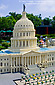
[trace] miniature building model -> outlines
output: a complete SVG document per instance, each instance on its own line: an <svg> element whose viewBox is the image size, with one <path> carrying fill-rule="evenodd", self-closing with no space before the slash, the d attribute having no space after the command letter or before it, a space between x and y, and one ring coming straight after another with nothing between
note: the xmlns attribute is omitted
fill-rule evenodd
<svg viewBox="0 0 55 85"><path fill-rule="evenodd" d="M33 23L26 17L26 15L25 8L22 13L22 17L21 19L17 21L14 27L13 34L13 38L11 38L11 45L10 49L7 49L0 51L0 73L9 72L22 72L27 73L33 70L30 69L33 68L35 70L37 70L36 66L37 68L37 64L38 65L42 67L44 66L45 67L51 66L53 65L54 67L55 63L55 56L54 58L55 54L55 51L52 50L52 51L47 50L49 49L45 50L47 49L41 50L40 49L37 45L37 38L35 36L35 31Z"/></svg>

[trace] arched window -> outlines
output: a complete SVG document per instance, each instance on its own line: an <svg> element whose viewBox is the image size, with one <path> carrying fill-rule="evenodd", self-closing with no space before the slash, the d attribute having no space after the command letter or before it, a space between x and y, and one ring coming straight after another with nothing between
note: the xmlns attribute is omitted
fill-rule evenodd
<svg viewBox="0 0 55 85"><path fill-rule="evenodd" d="M25 46L25 41L23 41L23 46Z"/></svg>

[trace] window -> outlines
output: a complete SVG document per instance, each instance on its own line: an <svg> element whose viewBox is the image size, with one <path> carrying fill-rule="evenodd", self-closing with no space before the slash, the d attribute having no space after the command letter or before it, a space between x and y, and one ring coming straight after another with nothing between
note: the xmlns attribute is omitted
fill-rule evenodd
<svg viewBox="0 0 55 85"><path fill-rule="evenodd" d="M25 36L25 33L23 33L23 36Z"/></svg>
<svg viewBox="0 0 55 85"><path fill-rule="evenodd" d="M54 57L52 57L52 60L54 60Z"/></svg>
<svg viewBox="0 0 55 85"><path fill-rule="evenodd" d="M6 66L6 63L4 63L4 66Z"/></svg>
<svg viewBox="0 0 55 85"><path fill-rule="evenodd" d="M25 28L25 25L24 26Z"/></svg>
<svg viewBox="0 0 55 85"><path fill-rule="evenodd" d="M20 36L22 36L22 33L20 33Z"/></svg>
<svg viewBox="0 0 55 85"><path fill-rule="evenodd" d="M51 57L50 60L51 62Z"/></svg>
<svg viewBox="0 0 55 85"><path fill-rule="evenodd" d="M2 73L2 68L1 71Z"/></svg>
<svg viewBox="0 0 55 85"><path fill-rule="evenodd" d="M23 41L23 46L25 46L25 41Z"/></svg>
<svg viewBox="0 0 55 85"><path fill-rule="evenodd" d="M53 66L53 63L52 64Z"/></svg>
<svg viewBox="0 0 55 85"><path fill-rule="evenodd" d="M49 57L48 60L49 62Z"/></svg>
<svg viewBox="0 0 55 85"><path fill-rule="evenodd" d="M3 70L6 71L6 69Z"/></svg>
<svg viewBox="0 0 55 85"><path fill-rule="evenodd" d="M8 67L8 62L7 65Z"/></svg>
<svg viewBox="0 0 55 85"><path fill-rule="evenodd" d="M28 36L28 33L25 35Z"/></svg>
<svg viewBox="0 0 55 85"><path fill-rule="evenodd" d="M8 72L8 69L7 70Z"/></svg>
<svg viewBox="0 0 55 85"><path fill-rule="evenodd" d="M26 43L27 47L28 45L28 40Z"/></svg>
<svg viewBox="0 0 55 85"><path fill-rule="evenodd" d="M51 54L50 55L51 57Z"/></svg>
<svg viewBox="0 0 55 85"><path fill-rule="evenodd" d="M2 67L2 63L1 61L1 65Z"/></svg>
<svg viewBox="0 0 55 85"><path fill-rule="evenodd" d="M8 57L7 60L9 60Z"/></svg>

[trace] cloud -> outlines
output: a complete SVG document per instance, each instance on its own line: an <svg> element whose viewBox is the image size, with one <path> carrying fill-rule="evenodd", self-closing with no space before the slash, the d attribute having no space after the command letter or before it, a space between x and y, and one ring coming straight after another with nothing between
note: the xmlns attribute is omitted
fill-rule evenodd
<svg viewBox="0 0 55 85"><path fill-rule="evenodd" d="M1 10L3 10L7 8L7 6L3 4L1 4L0 9Z"/></svg>
<svg viewBox="0 0 55 85"><path fill-rule="evenodd" d="M55 12L55 0L40 0L38 1L36 0L36 2L32 3L26 3L27 9L30 13L31 12L36 15L41 14L42 14L43 17L50 16L54 16ZM31 8L32 8L32 9L31 10ZM34 1L35 1L35 0L34 0Z"/></svg>

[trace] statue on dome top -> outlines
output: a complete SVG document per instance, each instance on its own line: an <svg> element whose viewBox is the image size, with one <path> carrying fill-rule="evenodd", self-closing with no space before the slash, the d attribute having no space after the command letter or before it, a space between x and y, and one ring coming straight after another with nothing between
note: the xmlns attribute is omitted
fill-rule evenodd
<svg viewBox="0 0 55 85"><path fill-rule="evenodd" d="M26 8L24 3L23 6L23 12L25 12L25 8Z"/></svg>

